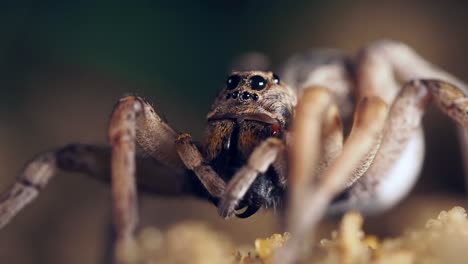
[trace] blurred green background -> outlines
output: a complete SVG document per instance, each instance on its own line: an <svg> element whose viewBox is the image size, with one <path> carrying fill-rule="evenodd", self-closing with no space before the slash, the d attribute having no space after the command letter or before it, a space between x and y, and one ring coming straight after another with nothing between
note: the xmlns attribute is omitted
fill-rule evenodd
<svg viewBox="0 0 468 264"><path fill-rule="evenodd" d="M468 5L461 2L423 1L394 1L385 3L377 1L177 1L25 1L0 2L0 190L6 189L27 160L42 151L71 142L106 143L106 128L112 105L124 93L136 93L149 99L179 132L190 131L197 138L201 137L205 123L204 116L217 92L222 86L232 59L246 51L259 51L268 55L276 66L293 54L320 47L339 48L351 54L370 41L382 38L390 38L406 42L425 57L463 79L468 81L468 67L464 64L468 55L467 12ZM40 197L0 233L0 262L5 263L101 263L104 257L110 220L110 194L107 186L82 176L62 173L52 181ZM383 217L369 220L369 229L380 234L394 234L402 230L401 213L415 208L432 212L455 205L464 194L462 162L453 124L432 106L426 119L428 154L422 179L414 192L414 198ZM151 225L164 228L182 220L197 219L224 230L240 243L252 242L255 237L267 236L278 229L276 216L270 213L260 213L251 219L225 221L217 217L215 208L204 202L185 199L142 197L141 206L142 225ZM389 220L399 219L398 224Z"/></svg>

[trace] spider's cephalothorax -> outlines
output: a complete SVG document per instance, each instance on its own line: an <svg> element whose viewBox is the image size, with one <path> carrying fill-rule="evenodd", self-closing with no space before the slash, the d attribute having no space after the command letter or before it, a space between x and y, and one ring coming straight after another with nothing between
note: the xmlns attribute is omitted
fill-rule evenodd
<svg viewBox="0 0 468 264"><path fill-rule="evenodd" d="M207 117L208 122L205 143L205 159L227 183L236 171L245 164L252 151L262 142L270 136L284 140L291 120L296 102L296 95L287 85L280 81L280 77L271 72L249 71L247 72L235 72L227 78L226 85L216 99ZM254 213L261 207L273 207L282 201L285 185L285 180L280 178L275 169L271 168L266 173L259 175L238 207L248 206L247 211L238 217L247 217Z"/></svg>

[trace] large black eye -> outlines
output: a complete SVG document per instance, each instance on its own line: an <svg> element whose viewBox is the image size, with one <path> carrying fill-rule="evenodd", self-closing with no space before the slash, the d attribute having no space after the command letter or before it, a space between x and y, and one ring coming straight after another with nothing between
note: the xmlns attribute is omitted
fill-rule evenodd
<svg viewBox="0 0 468 264"><path fill-rule="evenodd" d="M254 75L256 76L252 76L249 81L250 83L250 87L255 90L261 90L265 88L266 87L267 81L262 77L258 75Z"/></svg>
<svg viewBox="0 0 468 264"><path fill-rule="evenodd" d="M231 75L226 81L226 86L228 90L230 90L235 89L238 85L241 79L242 78L238 75Z"/></svg>
<svg viewBox="0 0 468 264"><path fill-rule="evenodd" d="M273 80L272 78L273 82L273 83L278 84L280 83L280 79L278 75L277 74L273 74Z"/></svg>

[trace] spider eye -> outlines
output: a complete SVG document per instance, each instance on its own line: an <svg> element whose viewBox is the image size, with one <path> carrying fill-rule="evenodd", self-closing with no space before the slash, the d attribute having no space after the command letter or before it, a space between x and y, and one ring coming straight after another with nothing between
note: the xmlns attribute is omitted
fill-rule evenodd
<svg viewBox="0 0 468 264"><path fill-rule="evenodd" d="M226 81L226 86L228 90L230 90L235 89L238 85L241 79L239 75L230 75Z"/></svg>
<svg viewBox="0 0 468 264"><path fill-rule="evenodd" d="M249 81L250 85L251 88L255 90L261 90L265 88L267 83L267 81L262 77L258 75L254 75L256 76L252 76Z"/></svg>
<svg viewBox="0 0 468 264"><path fill-rule="evenodd" d="M277 74L273 74L273 80L272 78L273 82L273 83L278 84L280 83L280 79L278 75Z"/></svg>

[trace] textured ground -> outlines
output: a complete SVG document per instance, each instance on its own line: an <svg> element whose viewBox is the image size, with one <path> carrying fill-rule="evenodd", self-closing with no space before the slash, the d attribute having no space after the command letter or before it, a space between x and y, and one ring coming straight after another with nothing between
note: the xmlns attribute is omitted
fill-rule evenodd
<svg viewBox="0 0 468 264"><path fill-rule="evenodd" d="M398 237L380 239L372 235L367 235L362 229L363 219L358 213L349 213L344 216L336 230L331 233L330 237L322 239L314 250L314 256L309 258L305 263L374 263L378 264L393 263L462 263L468 256L467 244L468 246L468 221L466 211L460 207L455 207L448 211L442 211L435 218L427 220L425 226L409 229ZM138 238L138 246L130 255L136 263L192 263L196 264L217 263L272 263L272 257L275 251L287 242L289 234L275 234L268 238L255 240L251 245L243 246L234 245L227 236L214 230L203 224L195 222L185 222L174 226L165 232L150 228L143 229Z"/></svg>

